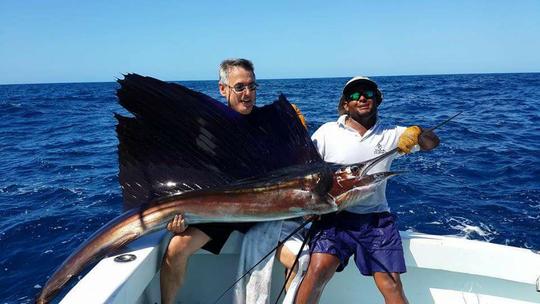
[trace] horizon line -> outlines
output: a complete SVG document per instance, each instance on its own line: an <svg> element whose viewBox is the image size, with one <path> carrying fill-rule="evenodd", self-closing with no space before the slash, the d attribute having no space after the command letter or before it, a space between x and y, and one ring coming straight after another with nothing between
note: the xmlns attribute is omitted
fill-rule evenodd
<svg viewBox="0 0 540 304"><path fill-rule="evenodd" d="M409 74L387 75L366 75L372 77L403 77L426 76L437 76L460 75L478 75L501 74L536 74L540 73L540 71L535 72L489 72L481 73L483 72L457 73L448 73L426 74ZM63 84L75 84L108 83L113 83L117 81L76 81L46 82L14 83L0 83L0 86L21 85L40 85ZM256 80L290 80L313 79L325 79L348 78L355 76L326 76L324 77L305 77L275 78L261 78ZM159 79L166 82L199 82L218 81L218 79L202 79L186 80L188 79L180 80L165 80ZM156 78L152 76L142 75L145 76ZM120 75L126 75L131 73L122 74Z"/></svg>

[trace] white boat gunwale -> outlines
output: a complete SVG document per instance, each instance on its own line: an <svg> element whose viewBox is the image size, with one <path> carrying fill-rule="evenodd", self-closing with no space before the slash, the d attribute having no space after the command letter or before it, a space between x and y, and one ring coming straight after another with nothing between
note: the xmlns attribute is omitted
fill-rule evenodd
<svg viewBox="0 0 540 304"><path fill-rule="evenodd" d="M473 240L469 240L450 236L440 236L407 231L401 233L408 272L402 276L407 295L411 303L420 303L414 299L431 299L431 303L540 303L540 254L536 251ZM144 237L130 244L119 254L103 259L88 272L67 294L60 303L82 303L92 299L90 303L159 303L159 266L170 235L162 231ZM236 274L234 262L237 262L242 235L235 232L217 257L201 249L195 256L195 264L199 258L201 266L206 265L199 274L197 266L191 265L184 289L205 282L205 278L226 275L214 293L218 294L234 281ZM361 278L354 265L350 265L343 273L337 274L341 279L334 278L326 289L322 302L331 295L332 289L341 289L339 297L353 297L355 292L349 292L347 284L357 284L363 288L362 297L380 299L377 292L367 292L363 289L376 289L368 277ZM206 303L197 292L187 292L183 290L180 302ZM134 261L123 263L114 261L115 257L127 253L137 256ZM207 265L220 260L226 261L227 270L211 271L220 265ZM278 293L282 277L282 271L278 269L274 272L277 287L273 287ZM216 299L212 292L205 290L204 299ZM230 296L221 303L230 301ZM189 279L195 280L190 284Z"/></svg>

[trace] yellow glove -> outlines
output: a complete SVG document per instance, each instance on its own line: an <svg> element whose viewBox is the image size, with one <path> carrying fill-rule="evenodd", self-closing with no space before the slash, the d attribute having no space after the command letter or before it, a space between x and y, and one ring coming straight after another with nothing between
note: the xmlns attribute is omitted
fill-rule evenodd
<svg viewBox="0 0 540 304"><path fill-rule="evenodd" d="M418 126L410 126L412 127L408 127L400 137L398 143L398 149L400 153L410 153L412 148L416 145L418 144L418 140L419 136L422 132L420 127Z"/></svg>

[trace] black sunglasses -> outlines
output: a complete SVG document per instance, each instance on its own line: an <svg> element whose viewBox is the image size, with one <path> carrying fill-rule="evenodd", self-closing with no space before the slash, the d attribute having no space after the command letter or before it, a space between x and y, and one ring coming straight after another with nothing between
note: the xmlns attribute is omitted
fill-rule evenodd
<svg viewBox="0 0 540 304"><path fill-rule="evenodd" d="M363 90L361 91L357 91L352 93L348 96L347 97L347 101L357 101L363 96L367 99L373 98L375 96L375 92L372 90Z"/></svg>
<svg viewBox="0 0 540 304"><path fill-rule="evenodd" d="M248 89L253 91L257 89L258 85L256 82L252 82L248 84L240 83L238 83L233 86L228 86L231 88L237 93L241 93L248 88Z"/></svg>

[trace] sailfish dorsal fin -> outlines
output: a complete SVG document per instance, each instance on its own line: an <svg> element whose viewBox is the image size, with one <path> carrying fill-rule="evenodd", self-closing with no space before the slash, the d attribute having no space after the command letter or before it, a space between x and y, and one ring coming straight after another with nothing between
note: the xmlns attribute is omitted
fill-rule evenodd
<svg viewBox="0 0 540 304"><path fill-rule="evenodd" d="M117 114L117 133L119 141L119 179L123 190L124 207L128 209L150 201L156 198L187 191L222 186L290 166L317 163L322 161L295 111L283 94L274 103L254 109L250 115L241 115L213 98L180 85L134 74L129 74L119 81L120 87L117 92L119 103L131 113L134 117L125 117Z"/></svg>

